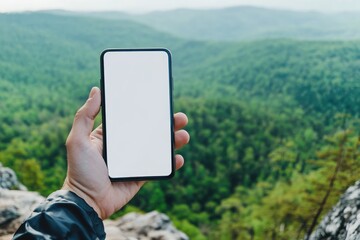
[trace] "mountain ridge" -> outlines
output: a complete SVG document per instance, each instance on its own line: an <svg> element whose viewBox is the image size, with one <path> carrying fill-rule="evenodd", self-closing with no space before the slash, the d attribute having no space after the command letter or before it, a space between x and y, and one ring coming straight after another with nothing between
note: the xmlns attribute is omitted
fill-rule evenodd
<svg viewBox="0 0 360 240"><path fill-rule="evenodd" d="M276 9L248 6L239 6L217 9L179 9L164 11L155 11L147 13L130 13L113 11L107 12L64 12L52 11L52 14L70 14L82 16L102 18L113 20L126 19L140 23L181 38L206 41L236 41L266 39L285 38L305 40L349 40L360 39L360 31L358 27L360 23L360 15L357 11L351 12L325 13L314 11L300 11Z"/></svg>

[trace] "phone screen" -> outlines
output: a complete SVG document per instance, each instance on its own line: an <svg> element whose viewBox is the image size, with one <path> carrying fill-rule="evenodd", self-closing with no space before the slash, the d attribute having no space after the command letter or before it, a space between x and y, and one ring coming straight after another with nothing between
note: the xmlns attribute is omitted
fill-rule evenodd
<svg viewBox="0 0 360 240"><path fill-rule="evenodd" d="M108 49L101 54L101 67L102 103L104 156L108 169L110 180L167 178L172 177L174 173L173 134L171 55L167 49Z"/></svg>

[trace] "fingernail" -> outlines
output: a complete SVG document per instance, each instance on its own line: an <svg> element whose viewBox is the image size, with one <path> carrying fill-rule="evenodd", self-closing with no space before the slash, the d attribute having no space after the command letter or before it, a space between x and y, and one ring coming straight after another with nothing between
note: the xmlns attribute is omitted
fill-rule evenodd
<svg viewBox="0 0 360 240"><path fill-rule="evenodd" d="M91 98L95 95L96 91L96 89L97 88L93 87L90 92L89 94L89 98Z"/></svg>

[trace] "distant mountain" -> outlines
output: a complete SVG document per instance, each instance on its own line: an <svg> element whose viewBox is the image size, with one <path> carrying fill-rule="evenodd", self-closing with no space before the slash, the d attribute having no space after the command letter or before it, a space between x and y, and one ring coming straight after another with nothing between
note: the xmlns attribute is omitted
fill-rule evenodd
<svg viewBox="0 0 360 240"><path fill-rule="evenodd" d="M211 10L178 10L163 12L155 12L138 16L131 16L133 20L146 24L160 30L174 34L174 35L190 39L226 41L250 39L277 38L318 39L351 39L360 38L360 14L325 14L314 12L299 12L280 10L276 10L248 7L235 7L233 8Z"/></svg>
<svg viewBox="0 0 360 240"><path fill-rule="evenodd" d="M143 14L128 14L121 12L71 13L110 19L129 19L144 24L161 31L169 33L182 38L200 40L230 41L259 39L280 38L321 40L337 40L360 39L360 13L355 12L341 13L300 12L284 10L280 10L251 7L233 7L229 8L205 10L197 10L183 9L167 11L160 11ZM54 11L51 13L62 14L69 14L69 12Z"/></svg>

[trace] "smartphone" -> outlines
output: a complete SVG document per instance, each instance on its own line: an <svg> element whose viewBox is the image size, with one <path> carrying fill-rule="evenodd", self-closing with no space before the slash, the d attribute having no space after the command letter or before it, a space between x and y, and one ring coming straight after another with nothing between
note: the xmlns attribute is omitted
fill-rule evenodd
<svg viewBox="0 0 360 240"><path fill-rule="evenodd" d="M101 66L102 111L103 123L103 155L107 165L109 176L112 181L164 179L171 178L175 173L174 150L173 116L172 103L172 89L171 52L166 49L108 49L103 51L100 58Z"/></svg>

